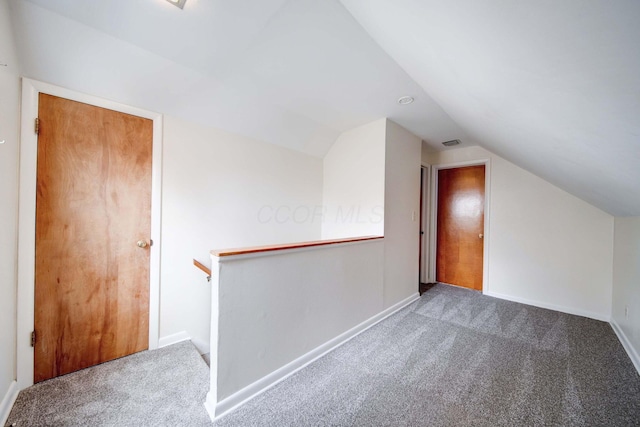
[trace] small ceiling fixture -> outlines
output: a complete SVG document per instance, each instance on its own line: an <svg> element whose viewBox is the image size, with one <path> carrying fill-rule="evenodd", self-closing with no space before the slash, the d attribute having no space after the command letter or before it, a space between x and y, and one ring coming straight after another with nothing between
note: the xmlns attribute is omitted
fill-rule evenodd
<svg viewBox="0 0 640 427"><path fill-rule="evenodd" d="M448 141L442 143L443 145L448 147L458 145L460 144L460 140L456 139Z"/></svg>
<svg viewBox="0 0 640 427"><path fill-rule="evenodd" d="M186 2L186 0L166 0L170 3L180 8L181 9L183 9Z"/></svg>
<svg viewBox="0 0 640 427"><path fill-rule="evenodd" d="M414 98L410 96L402 96L404 97L400 97L397 102L401 105L407 105L412 103L413 101L414 103Z"/></svg>

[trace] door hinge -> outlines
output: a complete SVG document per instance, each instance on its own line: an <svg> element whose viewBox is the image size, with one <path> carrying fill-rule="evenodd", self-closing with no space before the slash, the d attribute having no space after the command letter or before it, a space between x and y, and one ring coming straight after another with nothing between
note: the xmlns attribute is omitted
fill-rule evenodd
<svg viewBox="0 0 640 427"><path fill-rule="evenodd" d="M32 331L31 336L31 346L34 347L35 347L36 339L36 332L34 331Z"/></svg>
<svg viewBox="0 0 640 427"><path fill-rule="evenodd" d="M37 135L39 135L39 131L40 125L39 118L35 118L35 124L34 128L36 136Z"/></svg>

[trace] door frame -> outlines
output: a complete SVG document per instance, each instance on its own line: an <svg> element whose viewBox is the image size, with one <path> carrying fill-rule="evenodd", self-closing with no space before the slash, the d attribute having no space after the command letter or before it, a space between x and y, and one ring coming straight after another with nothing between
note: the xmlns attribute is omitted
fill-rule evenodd
<svg viewBox="0 0 640 427"><path fill-rule="evenodd" d="M153 120L151 207L151 238L153 243L150 249L149 318L149 350L158 348L159 335L161 226L162 144L162 127L163 119L162 114L145 110L27 78L22 78L22 92L20 146L18 250L17 326L17 341L16 345L17 357L16 375L19 389L23 389L33 384L34 374L34 350L31 346L30 337L34 327L35 301L35 239L37 164L37 136L34 130L35 119L38 115L39 92Z"/></svg>
<svg viewBox="0 0 640 427"><path fill-rule="evenodd" d="M431 170L431 194L430 218L429 251L430 255L429 264L429 282L436 282L437 228L438 171L444 169L451 169L472 166L485 165L485 171L484 217L483 255L483 274L482 293L486 294L490 293L489 271L490 223L490 201L491 163L489 158L476 160L432 165Z"/></svg>

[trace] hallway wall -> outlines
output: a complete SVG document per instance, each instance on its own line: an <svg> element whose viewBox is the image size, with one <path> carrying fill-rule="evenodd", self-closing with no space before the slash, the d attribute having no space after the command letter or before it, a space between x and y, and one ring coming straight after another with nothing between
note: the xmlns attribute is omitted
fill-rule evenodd
<svg viewBox="0 0 640 427"><path fill-rule="evenodd" d="M1 0L0 5L0 63L7 66L0 66L0 141L4 141L0 146L0 322L0 425L4 425L4 417L15 393L16 365L16 299L18 192L19 120L20 91L19 66L15 52L7 1Z"/></svg>

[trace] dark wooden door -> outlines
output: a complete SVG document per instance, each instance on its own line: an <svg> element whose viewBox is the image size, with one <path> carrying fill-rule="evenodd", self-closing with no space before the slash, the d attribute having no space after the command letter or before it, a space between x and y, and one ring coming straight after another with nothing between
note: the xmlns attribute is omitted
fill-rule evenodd
<svg viewBox="0 0 640 427"><path fill-rule="evenodd" d="M483 268L485 166L481 165L467 167L439 170L438 175L437 241L436 266L436 275L437 281L482 291Z"/></svg>
<svg viewBox="0 0 640 427"><path fill-rule="evenodd" d="M36 214L35 319L36 339L34 361L34 381L38 382L140 351L148 348L149 322L149 245L151 197L152 121L147 119L40 93L39 100L40 131L38 142Z"/></svg>

